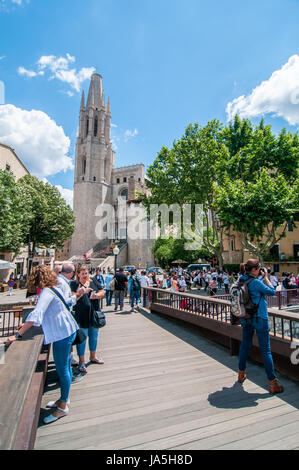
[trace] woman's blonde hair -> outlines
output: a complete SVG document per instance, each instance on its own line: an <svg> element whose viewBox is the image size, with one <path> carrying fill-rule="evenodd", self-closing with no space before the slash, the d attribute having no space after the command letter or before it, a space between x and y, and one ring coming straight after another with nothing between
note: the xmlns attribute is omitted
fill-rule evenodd
<svg viewBox="0 0 299 470"><path fill-rule="evenodd" d="M46 265L40 265L33 268L29 278L28 285L28 289L30 293L36 292L38 288L42 289L46 287L51 287L59 285L57 279L57 274L53 271Z"/></svg>
<svg viewBox="0 0 299 470"><path fill-rule="evenodd" d="M85 265L81 265L83 266L78 266L76 270L76 279L77 283L81 282L79 280L79 276L82 271L87 270L88 272L88 280L90 283L89 267Z"/></svg>

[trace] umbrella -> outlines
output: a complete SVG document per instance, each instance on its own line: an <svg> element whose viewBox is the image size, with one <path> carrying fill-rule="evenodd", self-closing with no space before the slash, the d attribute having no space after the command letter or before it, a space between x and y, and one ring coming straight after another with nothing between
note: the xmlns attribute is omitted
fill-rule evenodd
<svg viewBox="0 0 299 470"><path fill-rule="evenodd" d="M16 269L16 265L7 261L3 260L0 260L0 269Z"/></svg>

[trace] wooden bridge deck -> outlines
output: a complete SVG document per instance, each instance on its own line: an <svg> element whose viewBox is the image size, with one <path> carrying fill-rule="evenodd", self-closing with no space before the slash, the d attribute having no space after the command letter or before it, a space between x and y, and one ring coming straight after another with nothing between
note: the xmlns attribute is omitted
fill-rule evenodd
<svg viewBox="0 0 299 470"><path fill-rule="evenodd" d="M267 380L263 367L249 362L247 371L249 378L242 386L236 382L237 358L230 356L227 350L200 336L195 329L179 322L146 312L130 314L116 312L107 307L107 325L100 333L100 352L105 361L104 365L89 365L87 374L81 382L73 385L71 389L71 410L68 416L47 426L42 424L42 418L50 412L42 408L35 449L82 449L129 450L144 449L148 450L233 449L299 449L299 385L285 378L279 378L286 389L282 395L272 396L268 393ZM43 408L49 400L57 399L59 391L54 366L51 361L47 384L42 404Z"/></svg>

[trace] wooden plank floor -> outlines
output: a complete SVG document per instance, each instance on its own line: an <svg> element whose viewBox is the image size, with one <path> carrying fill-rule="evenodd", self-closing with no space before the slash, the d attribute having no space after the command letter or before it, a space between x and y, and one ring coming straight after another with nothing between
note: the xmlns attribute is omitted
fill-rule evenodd
<svg viewBox="0 0 299 470"><path fill-rule="evenodd" d="M161 316L145 312L132 314L115 312L107 309L107 326L100 331L99 351L105 361L104 365L89 365L87 374L82 381L71 386L71 408L68 416L47 426L42 424L42 418L50 412L42 408L35 449L103 449L107 450L132 449L160 450L169 449L183 450L198 449L299 449L299 385L285 378L279 377L286 389L283 394L276 396L269 395L267 380L263 367L249 362L247 371L249 378L242 386L236 382L237 357L231 357L226 349L200 336L194 328ZM48 401L57 399L59 391L54 365L50 363L48 382L42 402L43 408Z"/></svg>

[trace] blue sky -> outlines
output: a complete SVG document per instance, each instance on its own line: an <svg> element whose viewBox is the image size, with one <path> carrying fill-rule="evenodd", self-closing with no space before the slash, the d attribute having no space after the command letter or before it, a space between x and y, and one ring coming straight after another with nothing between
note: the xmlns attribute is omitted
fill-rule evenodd
<svg viewBox="0 0 299 470"><path fill-rule="evenodd" d="M163 145L170 146L174 140L180 137L189 123L199 122L202 126L215 117L225 123L236 111L256 122L263 116L276 132L284 126L293 131L297 130L299 123L299 0L248 0L244 2L231 0L115 0L0 0L0 80L5 84L5 103L0 106L0 140L13 146L30 171L67 190L72 190L74 154L81 90L88 91L88 77L93 69L102 75L106 100L110 96L113 129L112 136L116 151L116 166L142 162L147 166L152 162Z"/></svg>

